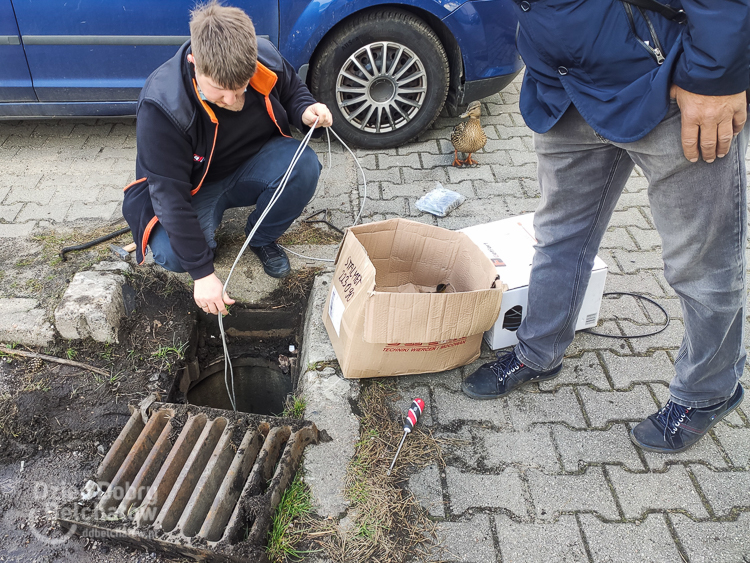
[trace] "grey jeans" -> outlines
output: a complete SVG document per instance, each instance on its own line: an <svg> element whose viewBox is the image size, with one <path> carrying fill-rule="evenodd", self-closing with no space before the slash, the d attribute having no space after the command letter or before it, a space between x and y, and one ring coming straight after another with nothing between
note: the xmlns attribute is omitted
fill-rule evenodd
<svg viewBox="0 0 750 563"><path fill-rule="evenodd" d="M680 138L681 114L674 100L665 119L643 139L629 143L615 143L599 137L572 106L548 133L535 135L541 202L535 216L536 249L530 281L527 314L518 331L517 354L523 362L540 371L560 365L566 348L573 340L576 321L598 249L618 199L635 164L641 168L649 182L648 195L654 223L661 238L665 278L680 298L686 332L675 362L676 374L670 385L670 393L675 403L691 407L705 407L728 399L734 391L744 368L746 355L743 341L746 303L745 252L747 233L746 171L745 160L750 124L734 139L728 155L711 163L690 163L683 155Z"/></svg>

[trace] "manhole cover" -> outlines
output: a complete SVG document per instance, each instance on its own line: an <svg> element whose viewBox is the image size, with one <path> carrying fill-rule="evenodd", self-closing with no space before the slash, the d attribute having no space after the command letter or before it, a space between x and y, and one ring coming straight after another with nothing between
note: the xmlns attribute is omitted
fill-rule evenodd
<svg viewBox="0 0 750 563"><path fill-rule="evenodd" d="M65 528L81 536L106 538L175 555L210 561L267 561L263 547L273 514L282 494L295 475L305 446L318 440L318 431L313 423L188 405L153 403L145 415L136 409L98 469L95 479L104 493L96 498L66 504L59 510L58 519Z"/></svg>

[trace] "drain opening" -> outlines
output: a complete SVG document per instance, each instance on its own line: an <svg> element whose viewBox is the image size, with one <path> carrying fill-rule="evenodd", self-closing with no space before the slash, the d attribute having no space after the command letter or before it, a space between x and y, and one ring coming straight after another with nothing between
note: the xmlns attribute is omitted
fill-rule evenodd
<svg viewBox="0 0 750 563"><path fill-rule="evenodd" d="M283 413L287 398L293 391L292 377L288 370L285 374L277 363L260 358L241 357L232 359L234 374L234 386L236 402L238 411L263 415L278 416ZM232 410L225 382L224 362L222 358L201 371L198 381L191 382L187 392L188 403L196 405L226 410Z"/></svg>

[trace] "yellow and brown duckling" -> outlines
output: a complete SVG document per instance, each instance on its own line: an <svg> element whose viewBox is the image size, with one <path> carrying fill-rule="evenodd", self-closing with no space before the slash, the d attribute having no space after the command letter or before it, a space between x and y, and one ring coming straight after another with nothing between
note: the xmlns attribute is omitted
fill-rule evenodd
<svg viewBox="0 0 750 563"><path fill-rule="evenodd" d="M459 123L455 126L451 135L451 141L454 147L454 160L452 164L454 166L477 164L479 163L471 158L471 154L477 152L485 146L487 137L482 128L479 119L481 115L481 105L479 101L473 101L468 106L466 112L460 115L461 118L469 117L468 121ZM457 154L459 151L468 155L466 159L462 161L458 159Z"/></svg>

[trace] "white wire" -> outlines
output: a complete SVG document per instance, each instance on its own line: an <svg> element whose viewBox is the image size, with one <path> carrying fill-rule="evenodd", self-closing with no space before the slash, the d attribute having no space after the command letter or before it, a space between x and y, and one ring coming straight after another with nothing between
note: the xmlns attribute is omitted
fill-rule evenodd
<svg viewBox="0 0 750 563"><path fill-rule="evenodd" d="M308 132L303 139L296 151L287 170L281 180L268 204L248 235L231 268L223 287L222 294L226 292L229 281L236 266L251 240L264 219L283 192L293 169L308 144L318 122L319 118L316 117L315 121ZM230 358L223 323L223 316L219 312L218 319L224 352L225 384L233 411L237 412L233 369ZM231 379L231 390L230 383L229 379Z"/></svg>

